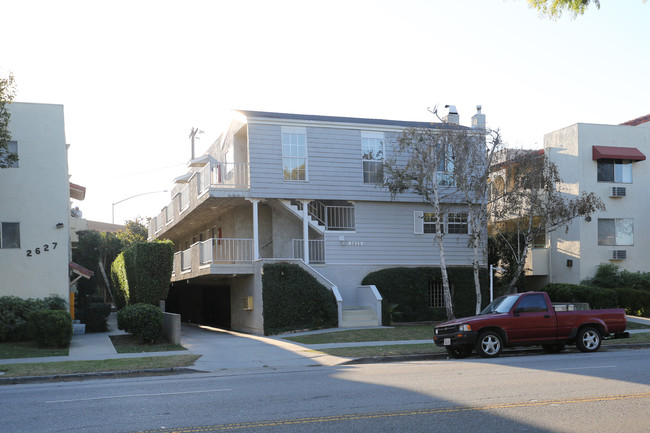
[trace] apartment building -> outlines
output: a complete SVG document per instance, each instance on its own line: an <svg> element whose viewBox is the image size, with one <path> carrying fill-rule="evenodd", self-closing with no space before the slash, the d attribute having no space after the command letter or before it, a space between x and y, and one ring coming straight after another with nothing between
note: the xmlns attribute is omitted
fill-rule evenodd
<svg viewBox="0 0 650 433"><path fill-rule="evenodd" d="M557 230L547 234L545 243L530 250L527 275L533 285L541 285L547 282L576 283L593 276L601 263L614 263L629 271L648 271L649 256L646 246L650 241L650 229L645 220L649 209L647 187L650 183L650 169L645 157L650 151L650 114L619 125L594 124L578 123L544 135L544 151L550 160L556 164L563 182L562 187L571 194L578 195L584 192L595 192L607 206L605 211L595 213L591 217L573 220L568 231Z"/></svg>
<svg viewBox="0 0 650 433"><path fill-rule="evenodd" d="M7 106L11 115L9 126L12 139L9 145L10 150L18 154L20 160L11 167L0 170L0 295L12 295L24 298L41 298L52 295L57 295L69 301L69 273L70 251L69 223L70 211L69 207L71 186L68 180L67 151L64 128L63 105L23 103L15 102Z"/></svg>
<svg viewBox="0 0 650 433"><path fill-rule="evenodd" d="M339 305L339 326L376 326L381 324L381 297L374 287L360 286L365 275L380 269L402 266L439 266L438 248L434 245L433 223L425 217L432 210L415 194L404 194L393 198L379 183L383 159L392 152L392 145L405 128L440 128L442 124L402 121L250 111L234 111L228 128L210 147L205 154L189 162L187 173L175 179L170 202L149 224L150 238L171 239L176 247L172 284L167 302L168 310L182 313L184 320L201 321L252 333L263 334L261 277L264 264L280 261L297 263L333 291ZM447 266L472 266L472 252L468 245L466 205L450 202L446 203L445 242ZM484 129L486 117L479 111L472 119L473 127L456 126L465 129ZM446 119L451 123L459 123L455 108Z"/></svg>

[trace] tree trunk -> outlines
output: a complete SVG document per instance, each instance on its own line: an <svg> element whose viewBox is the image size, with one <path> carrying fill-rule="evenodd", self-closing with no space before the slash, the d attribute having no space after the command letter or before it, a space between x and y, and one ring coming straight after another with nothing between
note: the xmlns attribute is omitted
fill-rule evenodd
<svg viewBox="0 0 650 433"><path fill-rule="evenodd" d="M437 227L436 239L438 244L440 256L440 265L443 287L443 292L444 298L447 317L448 320L452 320L456 318L453 311L453 305L446 265L443 243L443 237L441 232L439 228Z"/></svg>

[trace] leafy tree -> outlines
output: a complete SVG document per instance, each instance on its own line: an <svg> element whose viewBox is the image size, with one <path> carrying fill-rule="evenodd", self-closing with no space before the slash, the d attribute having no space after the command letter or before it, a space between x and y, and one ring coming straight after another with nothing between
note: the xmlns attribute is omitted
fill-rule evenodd
<svg viewBox="0 0 650 433"><path fill-rule="evenodd" d="M12 166L18 159L18 154L9 151L8 146L11 137L9 129L10 114L8 110L7 104L11 104L15 95L15 84L13 75L9 73L8 77L0 77L0 168L6 168Z"/></svg>
<svg viewBox="0 0 650 433"><path fill-rule="evenodd" d="M452 203L450 199L457 189L452 186L453 180L452 174L453 166L452 150L454 143L458 140L460 128L455 125L443 124L441 129L425 128L408 128L401 133L396 142L392 153L386 158L383 170L382 185L388 189L393 197L399 194L410 192L416 194L422 198L424 202L431 206L431 211L427 217L435 226L435 241L439 251L441 274L447 319L454 319L454 315L443 241L444 235L443 225L445 214Z"/></svg>
<svg viewBox="0 0 650 433"><path fill-rule="evenodd" d="M126 249L135 244L141 242L147 242L148 230L142 218L138 216L133 220L127 220L125 224L125 229L117 233L117 237L122 243L122 248Z"/></svg>
<svg viewBox="0 0 650 433"><path fill-rule="evenodd" d="M553 19L559 18L564 11L571 13L572 17L575 18L579 15L583 15L586 11L589 5L593 3L599 10L600 6L600 0L528 0L529 6L539 11L541 16L544 16ZM647 0L643 0L644 4Z"/></svg>
<svg viewBox="0 0 650 433"><path fill-rule="evenodd" d="M475 314L479 314L482 308L482 298L480 282L480 274L481 260L486 257L487 234L486 229L488 221L488 194L490 170L497 151L503 146L499 131L482 130L478 131L461 130L456 132L453 149L453 160L454 164L453 177L456 188L462 194L464 203L467 205L469 244L473 252L473 270L476 299Z"/></svg>
<svg viewBox="0 0 650 433"><path fill-rule="evenodd" d="M498 222L492 226L513 255L516 266L508 286L510 292L515 292L517 282L523 273L529 247L533 245L536 239L544 239L547 233L563 228L567 230L572 220L579 217L586 217L597 211L606 210L603 202L593 193L582 192L580 196L573 196L564 191L563 184L556 165L548 159L544 152L534 151L516 151L507 161L496 167L504 173L507 180L507 188L496 193L490 207L491 219Z"/></svg>

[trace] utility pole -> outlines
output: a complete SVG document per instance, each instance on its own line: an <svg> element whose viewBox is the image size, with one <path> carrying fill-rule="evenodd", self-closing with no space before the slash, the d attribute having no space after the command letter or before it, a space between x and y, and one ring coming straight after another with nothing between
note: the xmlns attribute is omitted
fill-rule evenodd
<svg viewBox="0 0 650 433"><path fill-rule="evenodd" d="M197 134L203 133L203 131L193 127L192 126L189 138L191 138L191 160L195 160L195 138Z"/></svg>

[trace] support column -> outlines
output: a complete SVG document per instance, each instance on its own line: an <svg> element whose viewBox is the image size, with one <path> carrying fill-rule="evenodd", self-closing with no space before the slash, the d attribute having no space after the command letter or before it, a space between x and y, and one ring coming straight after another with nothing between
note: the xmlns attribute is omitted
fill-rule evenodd
<svg viewBox="0 0 650 433"><path fill-rule="evenodd" d="M252 202L253 214L253 260L260 260L259 245L259 230L258 211L258 207L259 199L248 199Z"/></svg>
<svg viewBox="0 0 650 433"><path fill-rule="evenodd" d="M303 229L303 261L307 264L309 264L309 230L308 217L309 219L308 210L308 205L309 201L305 200L301 200L302 205Z"/></svg>

